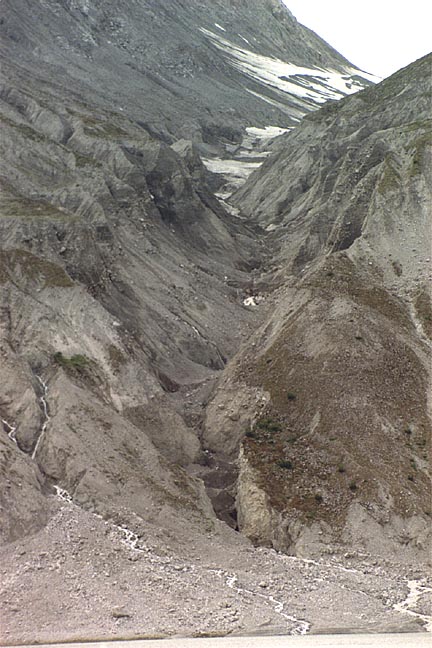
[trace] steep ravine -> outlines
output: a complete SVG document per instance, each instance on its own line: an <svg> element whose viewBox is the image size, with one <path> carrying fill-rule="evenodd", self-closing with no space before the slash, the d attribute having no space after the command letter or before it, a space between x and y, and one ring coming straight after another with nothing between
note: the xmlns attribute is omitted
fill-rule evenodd
<svg viewBox="0 0 432 648"><path fill-rule="evenodd" d="M194 477L211 459L201 443L203 413L212 389L227 364L264 317L263 305L255 306L270 288L258 281L269 256L260 225L224 200L228 189L205 167L228 162L258 164L270 151L253 140L291 127L330 97L339 98L374 81L300 24L278 0L243 3L204 2L193 10L184 2L161 3L145 0L135 3L35 2L4 2L1 30L2 85L0 100L2 135L0 146L0 340L2 391L0 413L6 433L0 437L2 464L1 479L12 486L1 491L2 540L10 541L45 524L50 506L43 500L52 483L66 489L82 504L109 516L118 506L173 528L191 523L206 527L216 519L201 482ZM49 409L39 383L36 374L49 386Z"/></svg>
<svg viewBox="0 0 432 648"><path fill-rule="evenodd" d="M370 79L296 21L279 0L240 2L203 1L194 11L187 2L89 3L5 1L1 55L9 63L2 68L0 167L0 423L0 563L5 585L1 595L10 642L44 640L136 634L284 632L423 630L429 622L430 586L425 576L430 540L430 348L432 312L429 292L431 179L428 58L359 95L331 102L370 84Z"/></svg>

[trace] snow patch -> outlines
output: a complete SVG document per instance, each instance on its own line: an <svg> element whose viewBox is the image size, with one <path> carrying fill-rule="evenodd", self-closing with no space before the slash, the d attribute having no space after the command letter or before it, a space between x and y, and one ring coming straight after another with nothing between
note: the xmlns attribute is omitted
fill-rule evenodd
<svg viewBox="0 0 432 648"><path fill-rule="evenodd" d="M247 151L239 153L241 157L251 157L255 156L266 157L271 154L269 151L261 152L252 150L257 147L268 142L273 139L293 129L290 128L282 128L278 126L270 126L270 125L263 128L257 127L246 127L246 135L242 142L241 148Z"/></svg>
<svg viewBox="0 0 432 648"><path fill-rule="evenodd" d="M365 79L375 84L380 82L384 79L383 78L366 72L362 70L357 69L353 67L349 67L351 68L347 68L347 71L350 75L355 76L360 76Z"/></svg>
<svg viewBox="0 0 432 648"><path fill-rule="evenodd" d="M240 34L237 35L245 42L249 45L250 45L250 42L244 37Z"/></svg>
<svg viewBox="0 0 432 648"><path fill-rule="evenodd" d="M226 29L219 24L218 23L214 23L215 26L219 29L224 32L226 32ZM207 30L202 30L205 31Z"/></svg>
<svg viewBox="0 0 432 648"><path fill-rule="evenodd" d="M246 131L248 135L252 136L257 140L265 140L274 138L292 130L292 128L284 128L276 126L270 126L270 125L263 128L255 127L247 127Z"/></svg>
<svg viewBox="0 0 432 648"><path fill-rule="evenodd" d="M271 105L277 108L282 112L285 112L292 120L300 121L300 118L304 116L305 111L304 109L300 110L297 106L297 113L299 116L298 118L293 116L296 109L294 106L288 107L286 105L279 101L274 100L267 96L263 95L248 88L245 90L250 94Z"/></svg>
<svg viewBox="0 0 432 648"><path fill-rule="evenodd" d="M246 306L255 307L259 305L264 299L263 297L258 295L259 296L251 296L243 300L243 304Z"/></svg>
<svg viewBox="0 0 432 648"><path fill-rule="evenodd" d="M237 160L217 158L203 158L202 160L207 169L212 172L230 176L244 180L246 180L252 172L261 166L261 163L255 162L248 162Z"/></svg>
<svg viewBox="0 0 432 648"><path fill-rule="evenodd" d="M349 66L344 72L323 68L312 68L300 66L275 58L265 56L237 46L221 36L209 30L201 28L202 32L211 39L215 46L226 53L232 66L250 78L270 88L277 93L281 92L298 98L305 108L310 103L321 104L330 99L337 100L348 94L356 92L364 87L362 79L369 81L377 81L377 78Z"/></svg>
<svg viewBox="0 0 432 648"><path fill-rule="evenodd" d="M270 155L270 151L261 151L259 147L274 138L288 132L291 128L283 128L278 126L270 125L263 128L251 126L246 128L246 132L241 145L234 153L235 157L227 159L214 157L215 158L202 158L202 162L210 172L219 174L225 177L226 183L219 192L214 195L222 202L225 208L233 216L241 218L240 210L226 202L230 195L236 190L240 188L251 174L254 171L260 167L265 159Z"/></svg>
<svg viewBox="0 0 432 648"><path fill-rule="evenodd" d="M227 200L231 194L221 193L216 193L215 196L223 206L229 214L237 218L244 219L241 215L240 209L230 204Z"/></svg>

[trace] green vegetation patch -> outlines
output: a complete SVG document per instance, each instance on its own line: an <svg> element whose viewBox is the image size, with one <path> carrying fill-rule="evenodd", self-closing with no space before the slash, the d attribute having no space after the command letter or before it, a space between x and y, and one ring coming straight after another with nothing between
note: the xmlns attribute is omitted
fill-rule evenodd
<svg viewBox="0 0 432 648"><path fill-rule="evenodd" d="M407 133L421 130L425 130L431 132L432 130L432 119L426 119L424 120L417 120L409 123L400 128L401 131Z"/></svg>
<svg viewBox="0 0 432 648"><path fill-rule="evenodd" d="M43 284L43 287L57 287L68 288L74 286L74 282L72 280L62 267L45 259L36 256L28 251L15 249L0 250L0 283L4 283L9 280L13 283L19 284L23 281L27 282L28 280Z"/></svg>
<svg viewBox="0 0 432 648"><path fill-rule="evenodd" d="M21 194L9 183L2 180L2 185L0 193L0 218L24 218L28 219L35 218L63 219L68 218L76 218L64 210L46 201L29 198Z"/></svg>
<svg viewBox="0 0 432 648"><path fill-rule="evenodd" d="M101 162L90 156L74 152L76 168L82 168L87 166L91 166L96 168L100 168L103 166Z"/></svg>
<svg viewBox="0 0 432 648"><path fill-rule="evenodd" d="M432 130L427 131L429 132L424 133L411 142L407 148L413 150L413 153L411 165L409 172L410 177L418 175L425 169L428 163L427 158L427 149L432 146Z"/></svg>
<svg viewBox="0 0 432 648"><path fill-rule="evenodd" d="M293 465L291 461L287 459L283 459L283 460L278 461L278 466L281 468L291 470L293 469Z"/></svg>
<svg viewBox="0 0 432 648"><path fill-rule="evenodd" d="M276 421L270 418L262 418L257 421L256 426L259 429L264 430L268 432L279 432L282 430L282 426Z"/></svg>
<svg viewBox="0 0 432 648"><path fill-rule="evenodd" d="M90 117L81 118L84 124L84 133L92 137L99 137L105 139L118 139L126 137L127 135L126 131L115 123L97 120Z"/></svg>
<svg viewBox="0 0 432 648"><path fill-rule="evenodd" d="M121 352L119 348L111 344L108 348L108 352L110 363L114 370L119 370L127 361L126 356Z"/></svg>
<svg viewBox="0 0 432 648"><path fill-rule="evenodd" d="M6 124L12 128L18 133L25 138L37 142L41 143L47 141L47 137L41 134L33 128L25 124L15 122L4 115L1 115L1 122Z"/></svg>
<svg viewBox="0 0 432 648"><path fill-rule="evenodd" d="M87 356L79 354L74 355L68 358L61 353L63 352L56 352L53 357L54 361L59 365L65 368L69 368L74 369L81 370L89 365L91 361Z"/></svg>
<svg viewBox="0 0 432 648"><path fill-rule="evenodd" d="M379 193L384 194L390 191L397 189L400 185L401 178L398 172L395 167L395 163L391 155L387 155L384 161L384 165L383 172L381 179L378 185L378 189Z"/></svg>

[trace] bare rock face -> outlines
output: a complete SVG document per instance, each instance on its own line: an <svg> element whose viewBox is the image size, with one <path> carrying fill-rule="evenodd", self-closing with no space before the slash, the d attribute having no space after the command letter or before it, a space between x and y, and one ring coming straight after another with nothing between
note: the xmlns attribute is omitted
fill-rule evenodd
<svg viewBox="0 0 432 648"><path fill-rule="evenodd" d="M272 510L269 504L265 490L258 485L257 475L245 457L242 450L239 457L239 475L236 504L238 516L238 522L240 530L256 543L267 546L272 544L273 536L274 523L272 519Z"/></svg>
<svg viewBox="0 0 432 648"><path fill-rule="evenodd" d="M127 1L96 4L47 1L36 5L29 0L4 2L1 30L3 46L11 56L11 70L18 80L21 66L33 73L33 84L42 83L49 92L45 79L57 80L62 94L69 89L83 108L97 105L115 114L122 112L132 118L146 132L169 143L181 137L216 146L220 140L239 144L245 124L266 126L272 123L287 125L325 100L329 92L338 98L369 83L366 77L319 37L301 25L278 0L254 0L248 3L204 2L192 5L173 0L168 5L147 0L131 5ZM74 134L67 116L57 113L58 99L38 107L37 100L31 106L37 130L64 143ZM304 67L318 71L324 69L338 75L340 84L318 84L316 93L302 95ZM263 77L265 65L276 61L289 62L291 69L277 69L271 83ZM286 88L279 89L283 75L293 74L292 86L286 81ZM18 84L8 92L20 95Z"/></svg>
<svg viewBox="0 0 432 648"><path fill-rule="evenodd" d="M236 384L234 389L229 377L226 382L222 381L214 397L206 407L206 416L204 423L203 441L207 447L217 452L220 456L224 455L232 459L238 455L240 443L247 431L251 429L252 422L260 408L264 408L269 400L269 394L258 387L251 387L246 384L240 385Z"/></svg>

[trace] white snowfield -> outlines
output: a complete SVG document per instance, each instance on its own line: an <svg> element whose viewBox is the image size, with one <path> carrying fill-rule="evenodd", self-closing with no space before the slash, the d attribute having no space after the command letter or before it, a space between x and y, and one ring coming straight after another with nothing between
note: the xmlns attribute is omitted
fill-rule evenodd
<svg viewBox="0 0 432 648"><path fill-rule="evenodd" d="M202 160L207 169L212 172L222 174L229 177L241 179L241 180L245 181L252 172L261 166L261 162L252 162L238 161L230 159L214 158L202 158Z"/></svg>
<svg viewBox="0 0 432 648"><path fill-rule="evenodd" d="M263 128L255 127L247 127L246 132L251 136L258 140L264 140L271 139L291 130L291 129L274 126L267 126ZM243 144L244 147L244 141Z"/></svg>
<svg viewBox="0 0 432 648"><path fill-rule="evenodd" d="M347 67L343 73L331 69L302 67L276 58L267 57L235 45L221 35L201 27L202 32L211 39L215 46L227 54L227 58L231 65L252 79L270 88L275 92L289 94L303 102L316 103L323 103L330 99L337 100L348 94L353 94L364 87L358 77L374 82L379 82L379 78L351 67Z"/></svg>
<svg viewBox="0 0 432 648"><path fill-rule="evenodd" d="M209 171L224 175L233 186L240 186L249 176L252 172L261 166L263 159L268 156L271 152L257 150L257 146L287 132L292 129L283 128L276 126L267 126L263 128L257 127L246 127L246 134L236 155L237 159L207 158L201 158L204 164ZM231 192L227 192L226 197L229 196ZM258 161L252 161L256 157Z"/></svg>

